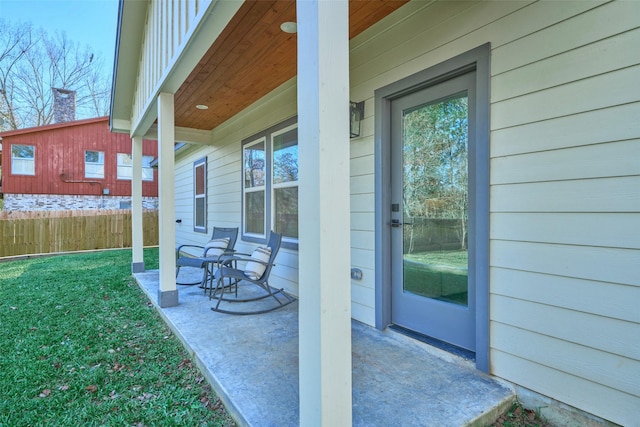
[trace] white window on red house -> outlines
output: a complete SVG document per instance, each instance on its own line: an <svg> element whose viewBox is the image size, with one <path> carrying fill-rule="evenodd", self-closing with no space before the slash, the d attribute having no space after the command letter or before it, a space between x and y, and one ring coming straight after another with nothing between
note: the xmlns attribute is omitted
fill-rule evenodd
<svg viewBox="0 0 640 427"><path fill-rule="evenodd" d="M21 145L13 144L11 148L11 154L12 158L11 169L12 174L17 175L35 175L35 147L28 145Z"/></svg>
<svg viewBox="0 0 640 427"><path fill-rule="evenodd" d="M104 152L100 151L91 151L87 150L85 153L85 178L104 178Z"/></svg>

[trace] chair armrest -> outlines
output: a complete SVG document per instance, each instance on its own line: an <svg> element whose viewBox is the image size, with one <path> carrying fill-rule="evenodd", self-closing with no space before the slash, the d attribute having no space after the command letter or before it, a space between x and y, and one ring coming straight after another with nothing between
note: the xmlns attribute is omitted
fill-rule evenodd
<svg viewBox="0 0 640 427"><path fill-rule="evenodd" d="M221 259L225 255L221 255L220 259L219 258L219 263L224 266L230 266L234 262L255 262L267 266L272 265L270 266L275 266L275 264L264 261L258 260L250 257L242 256L231 256ZM248 255L247 253L243 255Z"/></svg>
<svg viewBox="0 0 640 427"><path fill-rule="evenodd" d="M187 247L198 248L204 250L204 247L202 246L186 244L185 244L178 246L176 249L177 252L179 253L182 248Z"/></svg>

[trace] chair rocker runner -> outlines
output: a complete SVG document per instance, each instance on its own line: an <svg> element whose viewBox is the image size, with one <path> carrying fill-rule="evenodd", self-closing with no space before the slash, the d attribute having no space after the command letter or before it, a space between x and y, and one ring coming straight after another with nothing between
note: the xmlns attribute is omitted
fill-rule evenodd
<svg viewBox="0 0 640 427"><path fill-rule="evenodd" d="M210 299L217 299L216 305L211 309L214 311L229 314L245 315L266 313L283 307L295 301L295 298L285 293L283 289L275 289L269 285L268 280L281 244L282 235L271 231L268 242L266 247L259 247L251 254L236 253L231 256L226 256L221 260L221 264L215 274L217 281L216 287L210 295ZM248 311L221 309L221 303L225 302L224 306L235 303L247 303L260 301L271 297L274 302L269 306L259 303L251 304ZM244 298L238 298L238 286L241 281L258 287L245 290L243 286L242 292L248 292L248 296ZM244 268L238 268L238 263L244 264ZM227 290L229 297L224 297ZM234 297L232 291L235 287ZM224 285L226 279L228 284Z"/></svg>
<svg viewBox="0 0 640 427"><path fill-rule="evenodd" d="M181 267L189 267L203 269L203 275L201 281L190 283L176 283L179 285L193 285L200 284L207 292L207 283L212 283L214 267L220 264L220 260L222 256L233 255L234 249L238 234L238 228L230 228L214 227L210 241L205 246L191 245L186 244L178 246L176 250L176 280L178 277ZM184 248L195 248L202 249L202 256L196 257L180 256L180 251Z"/></svg>

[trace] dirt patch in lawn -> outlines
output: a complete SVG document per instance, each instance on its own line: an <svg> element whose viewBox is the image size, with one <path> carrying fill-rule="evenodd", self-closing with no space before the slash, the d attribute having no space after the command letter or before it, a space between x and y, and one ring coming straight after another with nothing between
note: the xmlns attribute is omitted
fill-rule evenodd
<svg viewBox="0 0 640 427"><path fill-rule="evenodd" d="M536 411L524 408L519 402L516 402L492 424L486 427L553 427L553 425L547 421Z"/></svg>

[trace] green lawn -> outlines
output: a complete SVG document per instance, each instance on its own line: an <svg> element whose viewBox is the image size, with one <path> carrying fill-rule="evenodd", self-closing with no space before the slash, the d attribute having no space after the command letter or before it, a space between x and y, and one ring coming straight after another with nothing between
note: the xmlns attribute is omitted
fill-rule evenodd
<svg viewBox="0 0 640 427"><path fill-rule="evenodd" d="M0 396L0 426L41 426L45 425L94 426L210 426L233 425L232 421L178 340L170 332L130 275L131 250L117 250L100 252L38 258L0 263ZM157 268L157 249L146 249L145 262L147 268Z"/></svg>
<svg viewBox="0 0 640 427"><path fill-rule="evenodd" d="M468 256L467 251L432 251L413 254L404 255L404 286L406 291L423 296L466 306L468 302L468 294L467 290L468 274L467 268Z"/></svg>

